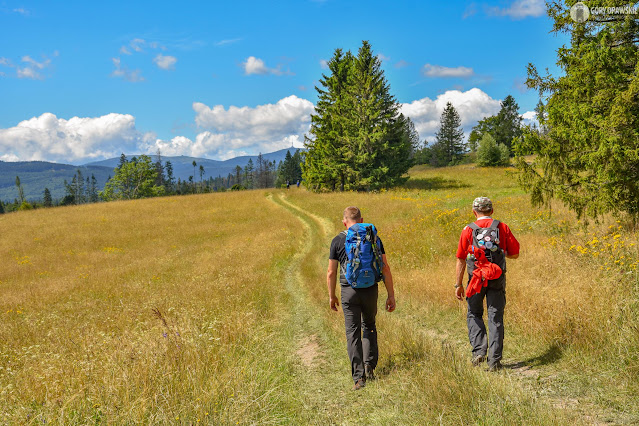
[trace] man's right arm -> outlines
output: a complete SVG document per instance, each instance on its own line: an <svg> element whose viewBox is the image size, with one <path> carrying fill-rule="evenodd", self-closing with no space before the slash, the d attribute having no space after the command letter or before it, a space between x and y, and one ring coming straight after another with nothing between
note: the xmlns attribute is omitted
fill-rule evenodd
<svg viewBox="0 0 639 426"><path fill-rule="evenodd" d="M327 284L329 295L329 305L331 310L337 311L337 306L339 306L339 302L336 296L336 285L337 277L338 261L334 259L329 259L327 274Z"/></svg>
<svg viewBox="0 0 639 426"><path fill-rule="evenodd" d="M463 292L464 288L462 283L463 281L464 274L466 267L466 261L463 259L457 258L456 269L456 283L455 294L457 299L462 300L463 298Z"/></svg>
<svg viewBox="0 0 639 426"><path fill-rule="evenodd" d="M382 254L382 259L384 266L382 272L384 278L384 282L387 292L386 310L389 312L393 312L396 307L394 292L394 286L392 274L385 254Z"/></svg>

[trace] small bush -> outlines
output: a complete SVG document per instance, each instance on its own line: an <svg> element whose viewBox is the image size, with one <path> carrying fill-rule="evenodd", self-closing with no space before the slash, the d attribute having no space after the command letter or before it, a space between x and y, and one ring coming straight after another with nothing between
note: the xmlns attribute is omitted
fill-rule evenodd
<svg viewBox="0 0 639 426"><path fill-rule="evenodd" d="M489 134L485 134L479 142L479 147L477 151L477 164L482 167L499 166L505 166L510 164L510 153L508 147L503 144L497 144L494 138Z"/></svg>
<svg viewBox="0 0 639 426"><path fill-rule="evenodd" d="M23 201L18 210L22 211L23 210L30 210L34 209L34 206L26 201Z"/></svg>

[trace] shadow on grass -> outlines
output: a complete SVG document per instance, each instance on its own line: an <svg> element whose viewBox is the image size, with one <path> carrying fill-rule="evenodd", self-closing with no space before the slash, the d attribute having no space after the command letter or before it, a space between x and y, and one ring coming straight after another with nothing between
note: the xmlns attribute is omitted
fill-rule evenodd
<svg viewBox="0 0 639 426"><path fill-rule="evenodd" d="M412 189L435 190L441 189L445 189L466 188L471 186L471 185L452 179L448 179L437 176L439 177L427 178L415 178L411 177L404 185L405 188Z"/></svg>
<svg viewBox="0 0 639 426"><path fill-rule="evenodd" d="M510 363L503 363L504 368L516 369L524 367L537 367L552 364L556 362L562 358L565 346L555 342L548 347L545 352L539 355L522 361Z"/></svg>

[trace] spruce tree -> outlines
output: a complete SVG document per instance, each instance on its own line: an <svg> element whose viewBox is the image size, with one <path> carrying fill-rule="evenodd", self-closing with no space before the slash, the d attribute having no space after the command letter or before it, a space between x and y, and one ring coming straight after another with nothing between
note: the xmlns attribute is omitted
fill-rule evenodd
<svg viewBox="0 0 639 426"><path fill-rule="evenodd" d="M434 165L441 166L452 165L458 162L464 152L466 147L463 141L463 130L461 127L461 120L459 115L451 102L447 102L446 106L440 118L440 127L436 134L436 141L432 147L433 155L433 161Z"/></svg>
<svg viewBox="0 0 639 426"><path fill-rule="evenodd" d="M311 128L309 134L305 136L305 146L307 150L304 157L303 175L308 187L314 190L334 190L339 186L342 190L346 183L346 159L349 155L345 140L345 127L347 123L347 114L346 95L348 83L348 78L354 59L350 51L343 53L342 49L337 48L327 64L330 74L322 76L319 82L321 87L314 87L318 93L318 100L315 107L315 114L311 114Z"/></svg>
<svg viewBox="0 0 639 426"><path fill-rule="evenodd" d="M558 64L562 71L560 76L540 75L534 65L529 64L527 86L539 90L541 98L545 100L544 113L538 117L540 124L547 129L547 134L525 129L524 142L515 146L521 185L530 192L532 201L536 205L548 204L553 197L560 200L581 216L597 217L607 212L619 213L626 212L635 220L639 220L639 78L636 67L639 60L639 22L632 13L618 17L592 14L588 21L581 23L572 22L568 11L574 2L549 2L548 14L554 21L553 32L569 34L571 42L557 51ZM532 160L523 156L533 154Z"/></svg>
<svg viewBox="0 0 639 426"><path fill-rule="evenodd" d="M166 161L165 166L166 175L165 186L165 192L169 194L170 194L174 193L174 189L175 179L173 173L173 167L171 162L170 161ZM156 170L157 172L157 167Z"/></svg>
<svg viewBox="0 0 639 426"><path fill-rule="evenodd" d="M157 155L156 161L154 165L156 170L156 176L157 174L155 185L158 186L166 186L165 169L162 162L161 151L159 148L157 151L156 157Z"/></svg>
<svg viewBox="0 0 639 426"><path fill-rule="evenodd" d="M518 114L519 107L513 96L509 95L501 102L501 108L496 118L496 124L493 136L497 144L504 144L510 151L512 148L513 142L516 142L522 134L521 123L523 118Z"/></svg>
<svg viewBox="0 0 639 426"><path fill-rule="evenodd" d="M52 197L49 189L45 187L43 197L43 203L44 207L51 207L53 206Z"/></svg>
<svg viewBox="0 0 639 426"><path fill-rule="evenodd" d="M245 179L246 184L244 185L249 189L253 189L254 187L254 164L251 158L250 157L244 169Z"/></svg>
<svg viewBox="0 0 639 426"><path fill-rule="evenodd" d="M311 122L310 137L305 138L306 151L303 173L307 186L314 190L367 190L393 186L406 180L403 176L410 166L411 148L405 135L406 121L399 113L399 105L390 93L390 87L381 68L381 61L373 52L369 43L364 41L355 58L350 52L343 54L341 49L337 49L328 64L330 75L323 75L320 84L322 88L316 87L319 97Z"/></svg>
<svg viewBox="0 0 639 426"><path fill-rule="evenodd" d="M119 158L119 163L117 167L118 169L122 167L122 166L128 162L127 158L124 153L121 153L120 160Z"/></svg>
<svg viewBox="0 0 639 426"><path fill-rule="evenodd" d="M292 165L293 181L296 182L302 179L302 170L301 166L303 159L299 149L297 149L295 153L292 157Z"/></svg>
<svg viewBox="0 0 639 426"><path fill-rule="evenodd" d="M77 169L74 177L72 182L74 186L73 190L76 204L82 204L86 202L85 186L85 182L82 173L80 169Z"/></svg>
<svg viewBox="0 0 639 426"><path fill-rule="evenodd" d="M0 199L0 214L4 214L5 212L4 205L2 201Z"/></svg>

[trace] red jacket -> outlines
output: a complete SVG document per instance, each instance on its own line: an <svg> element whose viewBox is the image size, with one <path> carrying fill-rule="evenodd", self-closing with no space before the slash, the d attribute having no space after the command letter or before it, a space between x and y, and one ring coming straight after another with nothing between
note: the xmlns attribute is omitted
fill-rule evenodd
<svg viewBox="0 0 639 426"><path fill-rule="evenodd" d="M519 243L514 236L508 226L504 223L500 222L498 227L500 239L499 247L506 251L508 255L515 255L519 253L520 247ZM469 249L472 245L472 230L467 225L462 231L456 255L457 258L465 260ZM476 220L475 223L482 228L489 227L492 222L492 218L488 217Z"/></svg>
<svg viewBox="0 0 639 426"><path fill-rule="evenodd" d="M472 277L466 289L466 297L468 298L475 294L480 292L482 288L487 286L489 280L493 280L498 278L501 276L502 272L501 268L497 265L487 260L484 249L476 249L472 250L472 246L470 252L476 257L475 268L473 272Z"/></svg>

